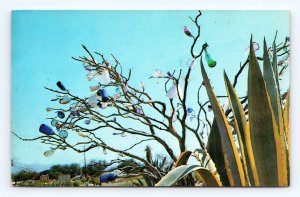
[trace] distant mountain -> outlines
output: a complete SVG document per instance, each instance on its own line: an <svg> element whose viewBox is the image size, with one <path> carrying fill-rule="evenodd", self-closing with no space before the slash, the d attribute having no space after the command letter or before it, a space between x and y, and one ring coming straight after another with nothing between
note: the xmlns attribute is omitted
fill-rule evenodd
<svg viewBox="0 0 300 197"><path fill-rule="evenodd" d="M12 165L12 173L15 173L21 170L26 169L30 169L34 171L39 172L49 169L53 164L29 164L17 163L16 165L15 163L13 167Z"/></svg>

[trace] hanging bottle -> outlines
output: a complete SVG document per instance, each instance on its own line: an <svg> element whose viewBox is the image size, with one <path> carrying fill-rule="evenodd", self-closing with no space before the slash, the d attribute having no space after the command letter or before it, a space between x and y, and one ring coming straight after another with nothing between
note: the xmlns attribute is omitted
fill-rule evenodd
<svg viewBox="0 0 300 197"><path fill-rule="evenodd" d="M109 100L108 95L108 93L106 89L100 89L97 91L97 95L101 97L101 99L103 102L107 102Z"/></svg>
<svg viewBox="0 0 300 197"><path fill-rule="evenodd" d="M65 118L65 113L64 115L63 111L58 111L57 114L58 117L62 119Z"/></svg>
<svg viewBox="0 0 300 197"><path fill-rule="evenodd" d="M183 93L183 92L179 84L178 83L178 87L177 89L176 83L174 80L173 84L169 89L167 93L167 97L169 97L171 99L177 99L178 97L178 93L180 97L182 100L184 96ZM177 90L178 88L178 92Z"/></svg>
<svg viewBox="0 0 300 197"><path fill-rule="evenodd" d="M97 101L97 96L98 95L95 94L91 95L88 99L88 104L92 107L98 106L97 105L98 99Z"/></svg>
<svg viewBox="0 0 300 197"><path fill-rule="evenodd" d="M68 136L68 132L66 130L62 130L59 132L59 136L61 136L63 138L67 138Z"/></svg>
<svg viewBox="0 0 300 197"><path fill-rule="evenodd" d="M105 68L102 72L100 77L99 78L101 84L109 84L110 82L110 78L109 71L106 69Z"/></svg>
<svg viewBox="0 0 300 197"><path fill-rule="evenodd" d="M51 156L52 154L53 156L53 152L54 153L56 149L52 148L49 150L44 152L44 156L47 157Z"/></svg>
<svg viewBox="0 0 300 197"><path fill-rule="evenodd" d="M56 127L58 123L59 122L55 119L52 119L51 124L53 127Z"/></svg>
<svg viewBox="0 0 300 197"><path fill-rule="evenodd" d="M214 61L212 57L208 52L206 48L204 50L205 54L205 58L207 63L209 67L215 67L217 63L215 60Z"/></svg>
<svg viewBox="0 0 300 197"><path fill-rule="evenodd" d="M54 135L55 134L53 130L51 129L52 128L44 124L41 124L39 130L40 132L46 135Z"/></svg>
<svg viewBox="0 0 300 197"><path fill-rule="evenodd" d="M66 89L64 85L59 81L55 84L63 91L66 91Z"/></svg>

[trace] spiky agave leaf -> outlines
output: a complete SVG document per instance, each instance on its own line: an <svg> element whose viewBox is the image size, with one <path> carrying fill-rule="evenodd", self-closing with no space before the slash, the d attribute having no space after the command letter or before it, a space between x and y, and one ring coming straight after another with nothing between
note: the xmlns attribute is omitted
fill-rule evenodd
<svg viewBox="0 0 300 197"><path fill-rule="evenodd" d="M288 184L290 183L290 165L289 167L290 159L289 153L290 147L290 114L290 90L288 89L286 98L286 102L284 106L284 116L285 132L285 136L287 149L286 153L287 161L287 168Z"/></svg>
<svg viewBox="0 0 300 197"><path fill-rule="evenodd" d="M278 130L279 134L282 134L284 130L283 119L282 114L282 110L280 96L278 87L277 82L273 68L277 68L277 66L272 66L269 57L266 41L264 38L264 46L263 65L263 75L266 85L268 93L270 98L272 109L273 110L277 125L278 125ZM276 56L276 53L272 55ZM278 61L274 60L273 61L275 61L274 63ZM272 58L275 59L277 58L275 57Z"/></svg>
<svg viewBox="0 0 300 197"><path fill-rule="evenodd" d="M278 134L276 139L277 143L280 143L280 150L277 151L278 162L279 184L282 185L287 185L287 156L287 152L285 134L285 128L284 124L282 107L279 88L278 75L276 78L277 72L277 64L276 43L274 46L273 59L273 66L271 64L268 53L266 41L264 38L264 45L263 68L263 76L266 83L267 90L269 95L272 108L276 122L278 130ZM276 70L274 73L273 68Z"/></svg>
<svg viewBox="0 0 300 197"><path fill-rule="evenodd" d="M213 122L209 136L207 144L207 150L215 164L216 167L219 175L220 175L220 179L222 183L222 185L226 186L230 186L226 169L225 164L224 151L222 145L220 134L218 130L218 126L215 119L214 118Z"/></svg>
<svg viewBox="0 0 300 197"><path fill-rule="evenodd" d="M250 43L249 67L248 78L248 89L249 111L250 133L254 156L258 174L261 186L281 186L285 185L286 181L284 177L283 169L282 149L281 141L278 132L278 128L272 108L270 98L260 69L259 64L254 51L253 47ZM252 43L252 36L250 42Z"/></svg>
<svg viewBox="0 0 300 197"><path fill-rule="evenodd" d="M209 100L211 104L218 127L218 128L220 135L222 144L225 152L226 158L225 164L227 160L229 169L226 171L229 172L233 179L232 178L231 186L245 186L245 178L242 165L241 160L238 154L237 148L232 135L232 132L229 126L228 121L223 111L218 102L217 98L214 93L203 64L202 60L202 58L200 62L201 66L201 70L206 89Z"/></svg>
<svg viewBox="0 0 300 197"><path fill-rule="evenodd" d="M189 173L195 172L199 173L202 178L207 186L221 186L221 184L219 180L208 170L198 165L182 165L177 167L172 170L159 181L155 186L170 186L174 185L177 181L181 179L185 176L191 174Z"/></svg>
<svg viewBox="0 0 300 197"><path fill-rule="evenodd" d="M230 82L227 76L225 70L224 73L224 78L227 92L228 98L229 101L233 112L235 125L235 129L238 136L239 143L243 160L243 164L245 173L249 178L249 180L252 186L259 186L259 180L256 167L252 150L252 146L250 136L249 125L247 125L247 123L244 110L242 105L237 94L236 93L233 86Z"/></svg>
<svg viewBox="0 0 300 197"><path fill-rule="evenodd" d="M288 147L288 150L290 150L290 116L289 118L290 114L290 90L287 91L286 102L284 106L284 117L285 131L286 139Z"/></svg>
<svg viewBox="0 0 300 197"><path fill-rule="evenodd" d="M165 166L167 159L166 155L165 158L164 156L158 167L161 171L164 171L165 170Z"/></svg>
<svg viewBox="0 0 300 197"><path fill-rule="evenodd" d="M196 149L193 153L193 154L200 162L201 166L207 169L212 173L213 173L218 180L220 180L220 175L218 173L216 166L214 162L210 156L210 155L206 150L200 149Z"/></svg>
<svg viewBox="0 0 300 197"><path fill-rule="evenodd" d="M192 153L192 152L187 150L187 151L182 152L179 157L175 164L175 168L176 167L183 165L186 165L189 158Z"/></svg>
<svg viewBox="0 0 300 197"><path fill-rule="evenodd" d="M148 145L147 145L145 149L146 153L146 157L147 161L151 164L153 163L153 159L151 147Z"/></svg>
<svg viewBox="0 0 300 197"><path fill-rule="evenodd" d="M278 91L279 89L279 78L278 71L277 56L277 52L276 43L274 39L273 46L273 56L272 54L273 58L272 57L273 62L272 60L272 65L275 77L276 83L278 87Z"/></svg>

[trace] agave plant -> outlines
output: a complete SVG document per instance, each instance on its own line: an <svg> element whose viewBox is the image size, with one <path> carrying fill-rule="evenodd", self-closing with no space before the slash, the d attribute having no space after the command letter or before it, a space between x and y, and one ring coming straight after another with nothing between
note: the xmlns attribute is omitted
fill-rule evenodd
<svg viewBox="0 0 300 197"><path fill-rule="evenodd" d="M217 186L221 186L222 184L220 181L220 179L215 167L214 163L209 156L207 152L202 150L203 149L198 149L193 152L189 151L187 151L183 152L179 157L173 169L157 183L156 182L155 186L169 186L176 185L176 184L179 180L184 179L192 173L194 173L193 179L197 179L195 186L196 185ZM187 165L187 163L191 155L195 157L199 162L199 165Z"/></svg>
<svg viewBox="0 0 300 197"><path fill-rule="evenodd" d="M155 185L158 186L168 186L173 185L182 178L191 173L196 174L195 178L204 185L209 186L289 186L289 156L288 154L290 142L289 133L289 95L287 94L285 105L283 105L279 89L279 83L277 65L276 45L274 40L273 47L272 62L270 59L267 45L264 39L263 70L262 74L260 66L254 51L251 36L250 45L248 79L248 114L246 115L241 102L233 86L224 71L224 78L226 90L233 115L233 129L237 135L237 141L234 140L233 133L228 120L218 101L204 67L202 60L200 61L202 74L207 93L214 115L214 119L207 144L206 150L195 151L193 152L187 151L181 154L174 168ZM198 157L199 165L186 165L191 155ZM200 151L202 157L197 156Z"/></svg>

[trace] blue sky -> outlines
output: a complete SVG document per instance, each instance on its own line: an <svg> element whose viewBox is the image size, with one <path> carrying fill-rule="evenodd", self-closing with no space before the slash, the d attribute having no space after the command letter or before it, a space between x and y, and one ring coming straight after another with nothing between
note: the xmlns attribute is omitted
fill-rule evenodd
<svg viewBox="0 0 300 197"><path fill-rule="evenodd" d="M131 84L138 87L140 80L144 82L148 91L157 99L165 100L163 92L163 84L149 79L155 69L160 69L165 72L180 68L182 64L185 69L187 63L191 58L189 51L192 40L183 34L183 26L188 26L192 32L196 30L188 17L194 17L198 11L14 11L12 17L12 130L22 136L30 138L39 136L38 128L41 123L51 124L45 119L51 116L44 109L56 105L50 101L54 95L44 89L44 86L55 88L56 82L60 80L73 92L82 97L87 97L91 94L89 90L89 85L95 85L95 82L88 82L85 77L86 73L80 64L70 58L74 56L80 56L86 54L80 44L86 45L91 51L99 51L108 57L112 53L121 61L124 70L131 68L133 72ZM206 68L215 92L219 95L225 95L223 75L224 68L231 80L237 71L240 63L245 61L247 54L245 50L248 46L251 32L255 41L259 43L266 37L268 45L272 43L276 30L278 30L277 42L283 41L285 37L289 35L289 13L285 11L204 11L200 21L202 29L200 43L208 42L210 53L218 63L214 69ZM17 163L32 164L83 163L83 156L72 151L58 151L51 157L45 158L42 153L50 148L37 142L25 143L12 136L12 159ZM188 100L188 105L193 107L196 102L193 89L202 81L198 61L197 66L193 71L191 78L191 95ZM87 159L105 159L109 160L118 156L112 154L104 155L100 149L96 149L87 153ZM128 138L124 144L124 139L111 139L110 143L122 149L129 147L136 140ZM237 89L239 95L243 97L246 92L246 72L241 76ZM145 143L133 150L138 155L144 154ZM193 149L196 145L195 141L191 139L188 144L188 148ZM164 153L162 148L158 146L153 146L154 151L158 153ZM288 87L289 80L283 80L283 88ZM205 91L201 99L206 100ZM263 54L260 49L258 55ZM168 140L168 136L161 136ZM286 75L286 79L290 76Z"/></svg>

